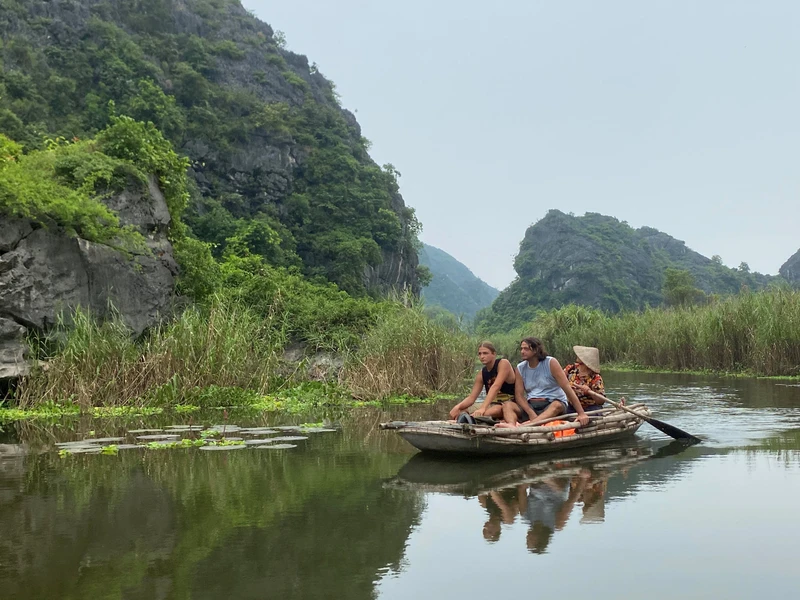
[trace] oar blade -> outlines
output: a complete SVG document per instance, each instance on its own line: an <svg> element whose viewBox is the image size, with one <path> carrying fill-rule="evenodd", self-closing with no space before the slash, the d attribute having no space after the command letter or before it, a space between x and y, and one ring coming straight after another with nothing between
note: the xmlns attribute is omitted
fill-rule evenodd
<svg viewBox="0 0 800 600"><path fill-rule="evenodd" d="M653 418L647 418L646 420L649 424L658 429L667 435L677 440L684 440L693 443L700 443L702 440L672 425Z"/></svg>

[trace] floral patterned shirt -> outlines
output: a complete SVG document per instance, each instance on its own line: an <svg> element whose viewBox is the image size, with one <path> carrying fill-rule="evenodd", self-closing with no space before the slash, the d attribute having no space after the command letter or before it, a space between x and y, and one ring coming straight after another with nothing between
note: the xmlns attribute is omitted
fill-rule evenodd
<svg viewBox="0 0 800 600"><path fill-rule="evenodd" d="M580 385L587 385L592 391L605 396L604 384L601 375L597 373L590 377L580 376L578 365L574 364L569 364L564 367L565 374L571 386ZM603 403L596 401L579 390L574 390L583 407L598 406Z"/></svg>

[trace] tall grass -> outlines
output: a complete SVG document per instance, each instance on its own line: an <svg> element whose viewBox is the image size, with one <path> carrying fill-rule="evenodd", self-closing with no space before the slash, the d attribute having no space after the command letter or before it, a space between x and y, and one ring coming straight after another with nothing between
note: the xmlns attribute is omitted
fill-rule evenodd
<svg viewBox="0 0 800 600"><path fill-rule="evenodd" d="M800 291L782 287L758 292L747 292L717 300L702 306L679 308L651 308L639 313L624 313L612 316L594 309L572 306L541 313L524 329L513 333L506 337L520 339L526 335L535 335L543 340L549 353L564 361L574 358L572 346L576 344L595 346L600 349L602 360L652 368L663 368L673 370L711 370L725 372L748 372L759 376L800 375Z"/></svg>
<svg viewBox="0 0 800 600"><path fill-rule="evenodd" d="M396 310L386 311L379 317L376 325L366 334L357 352L349 356L340 375L340 381L357 396L372 399L382 399L394 394L406 394L425 397L438 393L452 393L464 387L465 378L469 376L474 364L475 342L462 331L434 322L425 315L421 306L403 308L398 306Z"/></svg>
<svg viewBox="0 0 800 600"><path fill-rule="evenodd" d="M163 399L178 403L190 400L194 391L208 386L237 387L264 393L274 376L285 340L280 330L267 318L257 315L239 302L216 296L205 308L190 307L174 322L155 329L143 341L133 341L127 328L119 318L99 322L88 312L76 310L70 323L61 322L53 337L61 339L53 358L21 382L16 394L20 407L30 407L42 402L70 400L84 407L103 405L146 404Z"/></svg>

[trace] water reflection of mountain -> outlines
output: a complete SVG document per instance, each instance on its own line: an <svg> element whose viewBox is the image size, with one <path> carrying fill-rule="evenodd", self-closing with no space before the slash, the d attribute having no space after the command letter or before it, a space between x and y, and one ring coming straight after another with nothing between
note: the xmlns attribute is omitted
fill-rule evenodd
<svg viewBox="0 0 800 600"><path fill-rule="evenodd" d="M375 575L387 566L397 568L409 533L421 513L423 498L383 488L380 482L397 470L406 456L366 451L362 439L340 437L331 439L324 452L271 453L247 450L228 454L196 451L121 452L117 457L77 456L62 460L53 454L21 456L5 460L0 480L0 597L22 600L48 598L302 598L329 597L372 598Z"/></svg>

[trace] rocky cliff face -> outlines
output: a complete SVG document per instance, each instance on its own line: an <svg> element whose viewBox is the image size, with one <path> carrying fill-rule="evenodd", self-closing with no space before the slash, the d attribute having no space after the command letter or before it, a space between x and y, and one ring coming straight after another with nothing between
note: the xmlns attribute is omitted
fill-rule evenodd
<svg viewBox="0 0 800 600"><path fill-rule="evenodd" d="M794 285L800 284L800 250L794 254L780 267L779 274L784 277L788 282Z"/></svg>
<svg viewBox="0 0 800 600"><path fill-rule="evenodd" d="M23 219L0 218L0 378L17 377L27 372L25 334L31 331L45 332L57 322L60 314L67 316L71 310L80 307L101 318L116 310L134 334L138 335L170 313L177 269L166 233L171 219L164 198L154 180L150 179L146 189L129 189L106 200L107 205L118 213L121 224L133 226L146 239L146 248L122 250L70 236L63 231L38 227Z"/></svg>

